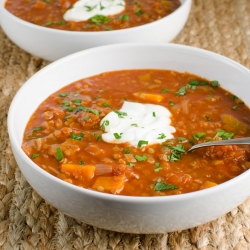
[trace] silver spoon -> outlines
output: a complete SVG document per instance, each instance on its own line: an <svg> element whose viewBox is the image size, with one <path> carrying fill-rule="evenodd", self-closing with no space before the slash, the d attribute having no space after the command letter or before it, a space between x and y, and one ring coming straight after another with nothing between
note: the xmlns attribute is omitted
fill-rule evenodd
<svg viewBox="0 0 250 250"><path fill-rule="evenodd" d="M224 140L213 141L201 143L195 145L188 149L188 151L191 151L198 148L211 146L226 145L237 145L250 144L250 137L246 137L244 138L240 138Z"/></svg>

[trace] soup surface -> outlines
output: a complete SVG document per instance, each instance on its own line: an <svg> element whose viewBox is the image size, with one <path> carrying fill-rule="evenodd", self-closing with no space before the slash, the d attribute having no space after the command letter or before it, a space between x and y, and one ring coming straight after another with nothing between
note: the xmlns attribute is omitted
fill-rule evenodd
<svg viewBox="0 0 250 250"><path fill-rule="evenodd" d="M133 0L120 0L122 2L117 5L124 5L124 8L117 14L112 7L109 9L112 11L106 11L109 6L105 7L108 1L106 0L101 1L95 0L91 5L91 1L86 1L85 5L81 6L80 11L84 9L85 13L82 14L90 18L83 20L73 21L73 18L68 19L68 15L65 16L65 13L73 8L75 3L80 1L72 0L7 0L5 6L6 9L16 16L24 20L38 25L56 29L74 31L107 31L128 28L145 24L155 21L164 17L176 10L181 5L179 0L143 0L139 1ZM74 11L70 15L71 17L79 15ZM105 13L116 13L108 15Z"/></svg>
<svg viewBox="0 0 250 250"><path fill-rule="evenodd" d="M214 146L187 152L192 145L209 140L225 140L231 138L250 136L250 112L248 107L236 96L222 89L218 81L214 80L210 81L191 74L164 70L146 69L144 70L130 70L109 72L79 80L61 89L47 98L37 109L30 119L25 130L22 147L26 154L37 164L47 172L65 181L81 187L108 193L133 196L157 196L172 195L191 192L211 187L231 179L247 170L250 166L250 146ZM124 105L128 105L128 111L121 109ZM168 123L162 120L166 115ZM144 115L144 121L139 120ZM154 123L154 119L160 122ZM148 106L149 110L143 109ZM132 111L134 117L130 116Z"/></svg>

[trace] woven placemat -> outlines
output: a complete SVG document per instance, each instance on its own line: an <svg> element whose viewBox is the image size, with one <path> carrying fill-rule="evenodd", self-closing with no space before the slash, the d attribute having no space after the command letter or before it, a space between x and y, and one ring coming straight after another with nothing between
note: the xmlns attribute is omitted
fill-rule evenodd
<svg viewBox="0 0 250 250"><path fill-rule="evenodd" d="M130 250L137 249L173 249L184 250L193 249L210 250L214 249L227 250L234 249L241 250L250 249L250 198L232 211L216 220L201 226L187 230L164 234L142 235L118 233L100 229L84 224L65 215L47 203L32 189L22 175L12 154L8 137L6 120L9 106L16 92L27 79L49 63L39 58L30 55L19 48L10 41L0 28L0 249L10 250L17 249L92 249L126 249ZM226 56L250 68L250 0L194 0L188 21L184 29L173 42L203 48Z"/></svg>

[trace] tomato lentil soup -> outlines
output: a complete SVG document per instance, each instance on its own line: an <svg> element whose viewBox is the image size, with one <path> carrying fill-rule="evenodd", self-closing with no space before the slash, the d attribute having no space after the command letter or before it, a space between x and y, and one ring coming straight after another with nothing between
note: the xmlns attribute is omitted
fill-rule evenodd
<svg viewBox="0 0 250 250"><path fill-rule="evenodd" d="M133 0L125 0L126 5L124 10L118 14L107 16L97 15L85 21L67 21L63 18L66 11L72 8L76 1L77 0L7 0L5 4L5 8L14 15L24 20L34 24L56 29L74 31L106 31L122 29L138 26L152 22L162 18L168 15L177 9L181 4L179 0L143 0L139 1Z"/></svg>
<svg viewBox="0 0 250 250"><path fill-rule="evenodd" d="M231 179L247 170L250 166L250 150L248 145L213 146L186 153L192 145L209 140L225 140L230 138L245 137L250 135L250 112L248 107L236 96L222 89L218 81L214 80L210 81L195 75L166 70L144 69L146 70L129 70L109 72L79 80L61 89L47 98L36 110L29 121L25 130L22 147L26 154L40 167L51 174L65 181L81 187L107 193L132 196L160 196L173 195L192 192L215 186ZM118 111L125 102L160 105L168 109L171 113L171 125L176 129L172 138L160 143L147 145L146 139L142 137L138 146L133 146L129 143L109 143L103 140L102 136L105 131L105 121L101 122L106 116L112 112L121 117L127 114ZM160 134L159 138L164 138L165 134ZM152 116L160 115L153 112Z"/></svg>

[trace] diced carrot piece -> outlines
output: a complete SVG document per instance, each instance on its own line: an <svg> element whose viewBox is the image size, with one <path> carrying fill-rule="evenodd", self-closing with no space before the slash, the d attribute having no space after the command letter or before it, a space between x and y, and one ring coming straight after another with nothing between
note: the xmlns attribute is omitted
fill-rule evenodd
<svg viewBox="0 0 250 250"><path fill-rule="evenodd" d="M239 132L243 132L245 134L250 132L250 127L244 124L237 119L230 115L224 115L222 118L222 122L227 125L231 127L236 133Z"/></svg>
<svg viewBox="0 0 250 250"><path fill-rule="evenodd" d="M151 75L149 74L146 74L138 76L139 80L142 82L147 82L151 79Z"/></svg>
<svg viewBox="0 0 250 250"><path fill-rule="evenodd" d="M91 187L94 189L103 192L110 192L115 194L120 193L124 186L125 181L124 178L118 178L117 176L115 177L98 177L95 182L93 186Z"/></svg>
<svg viewBox="0 0 250 250"><path fill-rule="evenodd" d="M84 179L89 180L94 177L95 166L93 165L86 165L68 164L62 164L61 169L62 172L67 172L74 176L76 178L80 176L82 176Z"/></svg>
<svg viewBox="0 0 250 250"><path fill-rule="evenodd" d="M205 181L201 187L201 189L204 189L212 187L218 185L216 183L209 181Z"/></svg>
<svg viewBox="0 0 250 250"><path fill-rule="evenodd" d="M161 102L163 100L163 96L161 95L155 94L143 93L137 92L133 94L135 96L143 100L153 102Z"/></svg>
<svg viewBox="0 0 250 250"><path fill-rule="evenodd" d="M40 0L37 0L33 6L33 9L45 9L46 5L46 3Z"/></svg>

